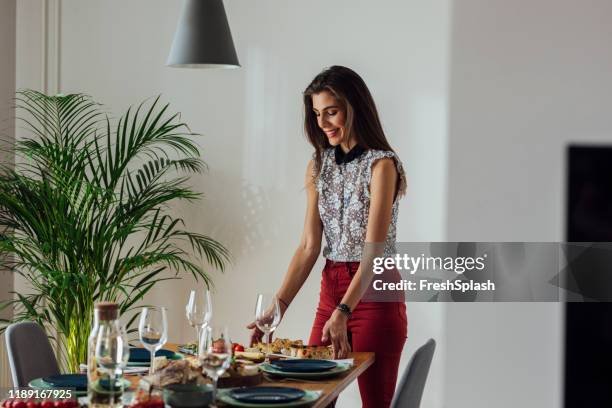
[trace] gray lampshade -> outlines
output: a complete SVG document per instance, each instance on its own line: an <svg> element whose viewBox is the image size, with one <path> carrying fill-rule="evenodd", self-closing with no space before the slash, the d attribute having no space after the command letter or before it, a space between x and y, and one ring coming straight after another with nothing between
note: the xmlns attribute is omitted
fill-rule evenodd
<svg viewBox="0 0 612 408"><path fill-rule="evenodd" d="M236 68L240 66L233 42L231 33L222 0L185 0L168 59L167 65L173 67L202 68Z"/></svg>

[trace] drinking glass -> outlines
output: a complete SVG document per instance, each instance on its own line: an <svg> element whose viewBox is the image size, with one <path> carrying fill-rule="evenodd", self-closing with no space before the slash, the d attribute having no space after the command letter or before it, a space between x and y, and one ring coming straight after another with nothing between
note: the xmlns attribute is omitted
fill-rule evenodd
<svg viewBox="0 0 612 408"><path fill-rule="evenodd" d="M210 323L212 316L212 304L210 290L196 289L195 290L191 290L188 301L186 305L186 316L190 326L195 328L196 332L196 347L201 339L201 330Z"/></svg>
<svg viewBox="0 0 612 408"><path fill-rule="evenodd" d="M258 294L256 303L255 314L255 322L257 327L265 334L263 342L267 344L267 354L270 354L271 333L276 329L280 322L281 318L281 314L279 301L276 296L267 294Z"/></svg>
<svg viewBox="0 0 612 408"><path fill-rule="evenodd" d="M162 307L144 307L140 314L139 331L140 340L145 348L150 351L151 355L149 375L153 375L155 371L155 366L154 362L155 356L155 352L160 349L167 342L167 317L166 308Z"/></svg>
<svg viewBox="0 0 612 408"><path fill-rule="evenodd" d="M218 378L229 368L231 362L232 352L232 345L229 339L228 329L224 326L218 327L212 327L209 325L203 328L198 349L198 356L203 368L206 373L213 381L213 401L215 401L216 395Z"/></svg>

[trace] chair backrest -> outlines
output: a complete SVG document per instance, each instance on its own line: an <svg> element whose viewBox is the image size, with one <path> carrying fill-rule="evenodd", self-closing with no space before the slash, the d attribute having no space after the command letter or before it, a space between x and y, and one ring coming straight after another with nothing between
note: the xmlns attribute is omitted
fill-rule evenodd
<svg viewBox="0 0 612 408"><path fill-rule="evenodd" d="M10 325L5 331L8 357L12 375L13 387L27 387L29 382L34 379L52 375L56 375L60 373L59 367L47 336L42 327L36 323L32 322L21 322Z"/></svg>
<svg viewBox="0 0 612 408"><path fill-rule="evenodd" d="M411 358L401 379L397 390L394 396L391 406L393 408L419 408L429 369L432 361L436 343L433 339L429 339L426 343L417 350Z"/></svg>

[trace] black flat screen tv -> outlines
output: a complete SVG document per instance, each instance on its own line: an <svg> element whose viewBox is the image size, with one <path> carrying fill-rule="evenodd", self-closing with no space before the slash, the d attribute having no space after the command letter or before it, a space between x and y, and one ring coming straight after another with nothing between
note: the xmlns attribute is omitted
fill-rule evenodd
<svg viewBox="0 0 612 408"><path fill-rule="evenodd" d="M564 408L600 407L612 407L612 303L606 302L566 302L565 333ZM610 146L578 145L569 146L567 153L566 240L570 242L612 242L612 143Z"/></svg>

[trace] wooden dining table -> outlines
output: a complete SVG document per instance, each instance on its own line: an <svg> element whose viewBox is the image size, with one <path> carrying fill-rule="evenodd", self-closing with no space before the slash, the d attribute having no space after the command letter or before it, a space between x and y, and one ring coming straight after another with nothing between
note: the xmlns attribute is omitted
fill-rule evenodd
<svg viewBox="0 0 612 408"><path fill-rule="evenodd" d="M351 352L348 357L354 360L353 368L335 377L313 381L315 380L302 381L298 379L274 379L266 376L261 386L284 386L293 387L305 390L321 391L321 395L311 407L314 408L321 408L325 407L335 400L346 387L355 380L369 367L374 363L375 355L373 352ZM164 348L176 352L179 346L174 343L166 343ZM132 382L137 383L137 376ZM224 405L217 403L218 407Z"/></svg>

